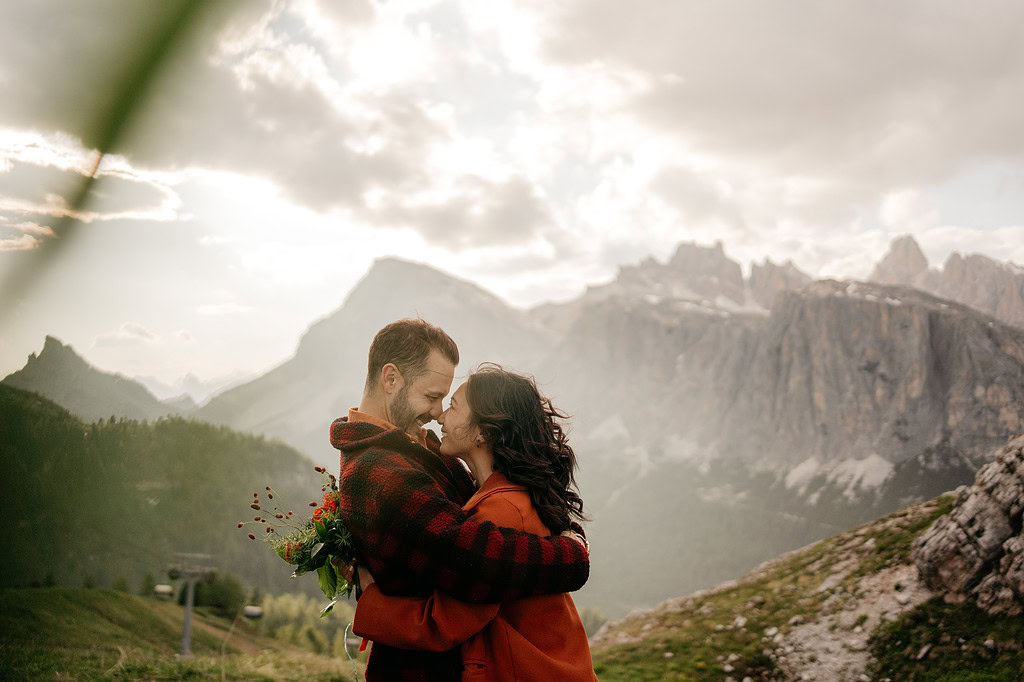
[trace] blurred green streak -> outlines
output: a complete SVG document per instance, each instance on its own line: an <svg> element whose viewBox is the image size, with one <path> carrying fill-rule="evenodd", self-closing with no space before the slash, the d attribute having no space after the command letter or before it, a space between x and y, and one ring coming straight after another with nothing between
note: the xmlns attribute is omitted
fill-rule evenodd
<svg viewBox="0 0 1024 682"><path fill-rule="evenodd" d="M162 17L139 35L133 49L124 55L126 67L122 75L112 83L95 85L110 92L83 131L83 144L95 146L97 155L93 166L65 199L67 213L51 226L56 237L43 240L37 248L24 254L3 278L0 289L5 294L0 301L0 323L4 323L27 297L33 284L43 276L80 230L81 222L74 215L81 215L88 205L96 178L96 171L104 155L114 150L129 127L164 66L186 42L184 38L197 26L204 9L216 6L221 10L234 0L159 0L150 3L156 12L163 13Z"/></svg>

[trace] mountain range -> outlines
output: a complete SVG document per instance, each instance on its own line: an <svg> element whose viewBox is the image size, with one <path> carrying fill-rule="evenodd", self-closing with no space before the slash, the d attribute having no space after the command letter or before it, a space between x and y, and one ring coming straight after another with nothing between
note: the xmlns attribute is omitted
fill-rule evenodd
<svg viewBox="0 0 1024 682"><path fill-rule="evenodd" d="M747 277L722 247L682 244L666 263L650 260L623 268L611 282L590 288L577 300L519 311L478 286L423 265L390 258L378 260L336 311L313 324L300 340L294 356L262 376L221 393L188 414L199 419L281 439L324 466L336 467L338 454L327 443L328 424L360 400L369 341L380 326L399 317L420 316L445 328L461 345L460 375L485 359L535 373L543 390L573 416L571 438L581 463L580 484L591 518L596 567L583 595L614 615L738 575L765 559L969 481L995 444L1024 429L1024 277L1018 267L979 256L951 256L942 269L930 269L915 241L896 239L868 282L813 280L792 264L754 263ZM6 381L60 400L73 375L32 367L52 355L45 351ZM627 571L640 578L623 587L619 578Z"/></svg>

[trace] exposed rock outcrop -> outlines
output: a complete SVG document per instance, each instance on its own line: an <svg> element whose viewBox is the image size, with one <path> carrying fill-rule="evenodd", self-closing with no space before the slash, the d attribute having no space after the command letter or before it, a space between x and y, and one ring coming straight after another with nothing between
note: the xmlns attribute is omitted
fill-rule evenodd
<svg viewBox="0 0 1024 682"><path fill-rule="evenodd" d="M938 519L914 544L913 557L924 583L932 589L956 600L970 599L989 612L1014 615L1024 613L1024 533L1021 528L1024 509L1024 436L1017 436L998 452L996 459L979 470L974 485L959 489L952 513Z"/></svg>

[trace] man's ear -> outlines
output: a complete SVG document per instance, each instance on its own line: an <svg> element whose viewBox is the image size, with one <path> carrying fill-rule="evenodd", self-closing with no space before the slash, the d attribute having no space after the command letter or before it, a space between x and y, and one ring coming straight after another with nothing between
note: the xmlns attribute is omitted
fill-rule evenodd
<svg viewBox="0 0 1024 682"><path fill-rule="evenodd" d="M392 395L401 389L404 384L404 380L399 369L392 363L388 363L383 366L381 372L381 379L383 390L386 395Z"/></svg>

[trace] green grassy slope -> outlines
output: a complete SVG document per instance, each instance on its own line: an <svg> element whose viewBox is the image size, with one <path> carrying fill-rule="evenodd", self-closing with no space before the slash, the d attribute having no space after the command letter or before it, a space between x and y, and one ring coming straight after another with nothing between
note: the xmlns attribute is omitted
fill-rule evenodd
<svg viewBox="0 0 1024 682"><path fill-rule="evenodd" d="M845 611L855 614L862 605L861 584L868 577L909 564L912 540L952 507L952 497L945 496L900 510L879 520L789 554L760 567L745 578L691 596L666 602L653 610L632 615L609 625L592 643L595 668L602 681L721 680L726 678L763 680L788 678L771 655L773 646L769 639L778 633L784 638L797 626ZM976 680L1024 680L1024 618L989 616L969 606L949 605L939 599L925 602L875 629L869 641L871 679L912 680L964 680L967 668ZM916 660L923 646L932 644L925 657ZM850 624L851 632L867 619L861 617Z"/></svg>
<svg viewBox="0 0 1024 682"><path fill-rule="evenodd" d="M0 680L136 680L223 679L236 680L304 680L335 681L352 680L352 670L348 660L318 655L257 634L255 626L240 618L222 657L219 652L232 623L197 610L193 622L192 658L178 660L183 621L183 609L175 604L108 590L58 588L0 589Z"/></svg>

